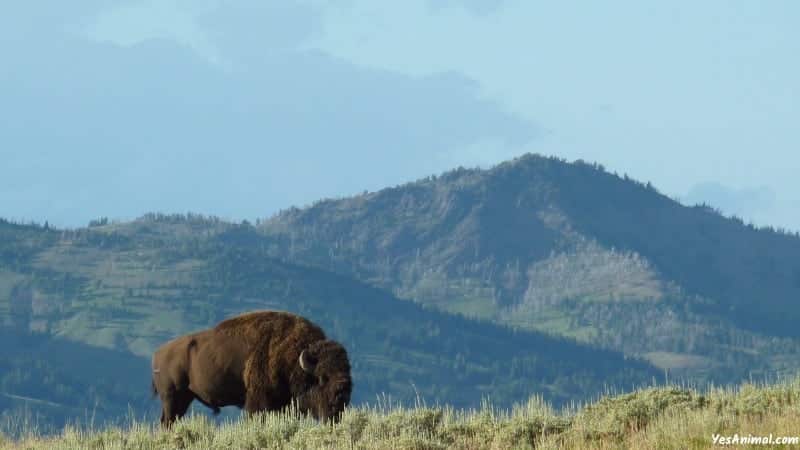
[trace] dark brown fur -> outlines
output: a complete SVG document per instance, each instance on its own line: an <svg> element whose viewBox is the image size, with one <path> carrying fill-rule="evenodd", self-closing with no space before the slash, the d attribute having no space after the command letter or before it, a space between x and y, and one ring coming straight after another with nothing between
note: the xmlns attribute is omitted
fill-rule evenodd
<svg viewBox="0 0 800 450"><path fill-rule="evenodd" d="M349 361L345 349L335 341L327 340L323 331L316 325L304 318L285 312L261 311L241 315L224 321L213 328L177 338L164 344L154 353L152 363L153 373L152 388L162 401L162 424L169 427L175 419L184 415L192 401L196 399L217 413L222 406L238 406L249 413L278 410L287 407L294 399L303 414L309 413L321 420L337 420L341 412L349 402L352 386ZM302 351L309 371L304 370L298 362Z"/></svg>

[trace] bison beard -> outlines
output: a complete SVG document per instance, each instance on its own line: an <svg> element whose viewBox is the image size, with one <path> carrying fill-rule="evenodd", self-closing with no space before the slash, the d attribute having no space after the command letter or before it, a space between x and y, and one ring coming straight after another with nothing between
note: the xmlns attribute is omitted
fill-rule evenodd
<svg viewBox="0 0 800 450"><path fill-rule="evenodd" d="M327 339L320 328L306 319L284 312L261 311L241 315L222 322L213 328L174 339L157 349L152 360L152 391L160 397L162 405L161 424L168 426L184 415L192 401L196 399L218 414L220 406L236 406L250 413L279 410L285 408L295 401L301 414L309 414L320 420L338 420L344 408L349 404L352 387L349 362L346 351L339 343Z"/></svg>

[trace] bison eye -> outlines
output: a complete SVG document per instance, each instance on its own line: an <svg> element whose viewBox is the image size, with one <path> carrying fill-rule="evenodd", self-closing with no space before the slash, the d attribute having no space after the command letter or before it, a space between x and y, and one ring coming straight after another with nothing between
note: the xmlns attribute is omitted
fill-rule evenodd
<svg viewBox="0 0 800 450"><path fill-rule="evenodd" d="M320 375L319 378L319 384L322 385L326 384L328 380L327 376L325 375Z"/></svg>

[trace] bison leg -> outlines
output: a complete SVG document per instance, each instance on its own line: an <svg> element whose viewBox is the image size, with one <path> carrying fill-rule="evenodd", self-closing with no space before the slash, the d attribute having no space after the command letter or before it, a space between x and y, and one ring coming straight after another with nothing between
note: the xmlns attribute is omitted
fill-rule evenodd
<svg viewBox="0 0 800 450"><path fill-rule="evenodd" d="M265 408L264 402L259 400L256 396L247 394L243 408L249 417L250 416L260 411L263 411Z"/></svg>
<svg viewBox="0 0 800 450"><path fill-rule="evenodd" d="M194 398L193 392L187 390L181 391L174 391L167 394L162 399L162 410L161 423L164 427L169 428L173 424L176 419L182 418L185 414Z"/></svg>
<svg viewBox="0 0 800 450"><path fill-rule="evenodd" d="M250 416L256 413L264 411L272 411L280 409L281 405L268 395L260 394L261 395L249 392L246 395L244 406L243 408L249 417Z"/></svg>

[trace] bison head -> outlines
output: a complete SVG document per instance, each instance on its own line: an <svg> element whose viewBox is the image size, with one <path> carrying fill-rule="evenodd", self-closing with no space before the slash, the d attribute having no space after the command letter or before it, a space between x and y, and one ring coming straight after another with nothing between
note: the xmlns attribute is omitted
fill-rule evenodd
<svg viewBox="0 0 800 450"><path fill-rule="evenodd" d="M352 387L348 357L344 347L334 341L327 340L314 343L301 352L298 359L299 365L309 378L310 387L303 395L298 398L298 406L301 412L308 414L309 413L318 420L338 422L345 407L349 404Z"/></svg>

